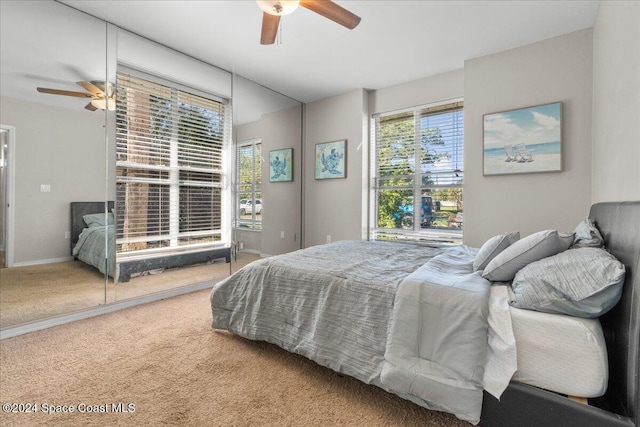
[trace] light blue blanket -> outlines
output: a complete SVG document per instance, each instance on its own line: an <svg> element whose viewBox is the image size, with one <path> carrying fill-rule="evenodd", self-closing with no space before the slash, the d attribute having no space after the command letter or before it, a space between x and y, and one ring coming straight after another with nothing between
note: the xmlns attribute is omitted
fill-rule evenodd
<svg viewBox="0 0 640 427"><path fill-rule="evenodd" d="M462 419L475 424L479 423L482 404L484 367L487 361L489 300L491 283L481 277L481 272L472 272L472 263L477 251L464 246L458 246L436 256L402 281L397 291L390 324L381 379L383 385L396 392L420 398L428 408L452 413Z"/></svg>

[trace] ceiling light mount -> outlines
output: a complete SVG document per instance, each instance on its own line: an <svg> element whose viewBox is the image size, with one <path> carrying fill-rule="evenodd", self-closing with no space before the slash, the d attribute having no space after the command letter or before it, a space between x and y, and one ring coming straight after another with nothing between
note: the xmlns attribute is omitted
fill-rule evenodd
<svg viewBox="0 0 640 427"><path fill-rule="evenodd" d="M283 16L291 13L297 9L299 5L300 1L298 0L256 0L258 5L265 13L276 16Z"/></svg>
<svg viewBox="0 0 640 427"><path fill-rule="evenodd" d="M255 0L263 12L262 27L260 43L264 45L273 45L279 32L281 16L291 13L300 6L335 22L349 29L353 29L360 23L361 18L330 0L301 0L297 1L275 0Z"/></svg>
<svg viewBox="0 0 640 427"><path fill-rule="evenodd" d="M103 97L93 98L90 102L91 105L97 109L102 110L114 111L116 108L116 104L115 97L112 96L108 98Z"/></svg>

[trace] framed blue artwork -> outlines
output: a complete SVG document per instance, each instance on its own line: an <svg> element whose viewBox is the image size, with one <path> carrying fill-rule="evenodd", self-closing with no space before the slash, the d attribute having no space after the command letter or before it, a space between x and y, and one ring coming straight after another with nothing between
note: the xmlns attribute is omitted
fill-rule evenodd
<svg viewBox="0 0 640 427"><path fill-rule="evenodd" d="M293 148L286 148L288 149L274 150L269 152L269 182L288 182L293 181Z"/></svg>
<svg viewBox="0 0 640 427"><path fill-rule="evenodd" d="M316 144L315 155L315 179L327 179L346 178L346 168L347 140L340 140L338 141L320 143Z"/></svg>

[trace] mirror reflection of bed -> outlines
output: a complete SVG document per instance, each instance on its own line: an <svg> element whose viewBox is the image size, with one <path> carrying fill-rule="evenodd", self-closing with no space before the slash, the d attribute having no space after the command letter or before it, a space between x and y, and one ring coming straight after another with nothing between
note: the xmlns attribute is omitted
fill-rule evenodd
<svg viewBox="0 0 640 427"><path fill-rule="evenodd" d="M107 275L109 283L116 283L115 290L117 301L187 285L212 281L212 275L223 277L231 272L231 252L229 247L214 248L196 252L172 254L131 260L121 259L116 251L114 207L114 202L72 202L70 207L71 217L71 250L73 257L95 276Z"/></svg>

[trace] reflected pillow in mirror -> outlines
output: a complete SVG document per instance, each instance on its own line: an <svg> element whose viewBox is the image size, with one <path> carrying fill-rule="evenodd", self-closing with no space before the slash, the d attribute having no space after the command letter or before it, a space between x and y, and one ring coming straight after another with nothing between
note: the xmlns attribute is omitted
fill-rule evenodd
<svg viewBox="0 0 640 427"><path fill-rule="evenodd" d="M94 227L101 227L105 226L105 213L97 213L95 214L87 214L82 217L85 223L89 228ZM108 226L114 224L114 215L110 211L107 215Z"/></svg>

